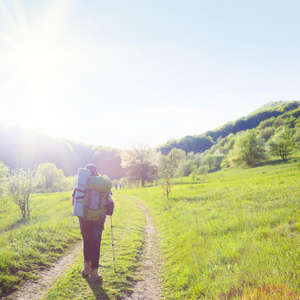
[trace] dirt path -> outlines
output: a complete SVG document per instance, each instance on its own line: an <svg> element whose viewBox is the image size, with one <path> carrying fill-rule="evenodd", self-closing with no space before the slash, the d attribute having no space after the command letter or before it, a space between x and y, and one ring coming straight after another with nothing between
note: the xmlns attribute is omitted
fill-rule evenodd
<svg viewBox="0 0 300 300"><path fill-rule="evenodd" d="M133 288L134 292L129 296L124 298L128 300L130 299L139 300L156 300L161 299L160 275L161 271L161 258L160 254L158 250L158 234L156 229L153 224L152 219L146 208L142 205L138 203L140 209L146 217L145 236L145 242L144 249L141 260L142 269L141 270L141 276L142 280L137 283Z"/></svg>
<svg viewBox="0 0 300 300"><path fill-rule="evenodd" d="M141 259L141 274L140 272L141 279L133 288L134 292L130 295L122 299L130 300L157 300L161 299L160 277L161 267L161 263L160 254L157 247L158 241L158 234L156 229L153 224L152 219L146 208L142 205L138 204L140 209L146 217L145 236L145 243L143 253ZM28 282L21 290L16 292L5 298L7 300L41 300L54 282L64 275L74 261L80 254L82 250L82 242L78 242L69 253L62 257L51 267L41 272L38 280L34 282Z"/></svg>
<svg viewBox="0 0 300 300"><path fill-rule="evenodd" d="M40 275L41 277L35 282L29 282L25 285L23 289L5 298L5 299L10 300L39 300L43 298L43 297L51 286L52 283L60 277L65 274L68 269L81 252L82 246L82 242L78 242L74 247L68 254L62 257L51 267L41 272Z"/></svg>

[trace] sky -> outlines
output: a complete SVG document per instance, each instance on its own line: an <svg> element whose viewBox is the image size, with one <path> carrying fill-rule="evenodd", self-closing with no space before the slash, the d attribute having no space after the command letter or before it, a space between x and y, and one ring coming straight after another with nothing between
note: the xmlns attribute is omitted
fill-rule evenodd
<svg viewBox="0 0 300 300"><path fill-rule="evenodd" d="M0 0L0 124L15 125L51 135L95 145L116 147L122 149L130 148L137 144L152 146L160 145L172 138L178 139L188 135L198 135L244 116L271 101L299 100L300 54L300 1L282 0L126 0Z"/></svg>

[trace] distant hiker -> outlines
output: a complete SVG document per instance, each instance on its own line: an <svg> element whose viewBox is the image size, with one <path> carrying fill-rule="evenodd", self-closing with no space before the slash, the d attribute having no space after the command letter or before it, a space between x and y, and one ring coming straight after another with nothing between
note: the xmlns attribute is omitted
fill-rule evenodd
<svg viewBox="0 0 300 300"><path fill-rule="evenodd" d="M111 198L111 183L109 179L102 177L98 174L96 166L89 163L84 169L79 169L79 171L85 171L88 177L87 184L83 185L80 181L80 174L78 174L78 182L72 194L72 204L75 205L73 215L77 215L79 218L79 222L83 241L84 269L80 272L84 276L90 276L89 281L91 282L102 281L102 276L98 272L100 253L100 249L102 233L104 226L106 215L112 215L113 211L113 202ZM78 207L83 207L82 215L80 215ZM90 174L86 171L89 170Z"/></svg>
<svg viewBox="0 0 300 300"><path fill-rule="evenodd" d="M117 190L118 189L118 185L116 183L115 185L115 189Z"/></svg>

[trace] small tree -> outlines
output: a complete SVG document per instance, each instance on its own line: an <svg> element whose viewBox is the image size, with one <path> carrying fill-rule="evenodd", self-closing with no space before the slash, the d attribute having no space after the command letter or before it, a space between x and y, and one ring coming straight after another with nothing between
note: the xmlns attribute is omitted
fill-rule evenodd
<svg viewBox="0 0 300 300"><path fill-rule="evenodd" d="M172 160L173 164L175 164L176 168L177 168L180 162L185 160L186 156L185 150L184 152L182 149L173 148L169 154L168 153L168 157Z"/></svg>
<svg viewBox="0 0 300 300"><path fill-rule="evenodd" d="M191 152L186 155L185 159L181 159L179 163L177 173L181 176L189 176L192 172L196 172L196 169L200 166L202 161L202 157L200 153L197 153Z"/></svg>
<svg viewBox="0 0 300 300"><path fill-rule="evenodd" d="M264 139L263 139L255 129L251 129L242 134L237 138L232 151L230 152L229 157L230 162L234 164L247 164L248 166L252 166L263 161L267 158L267 153Z"/></svg>
<svg viewBox="0 0 300 300"><path fill-rule="evenodd" d="M206 179L208 172L207 166L203 165L201 166L197 169L197 173L198 175L202 175L202 179L204 183L206 180Z"/></svg>
<svg viewBox="0 0 300 300"><path fill-rule="evenodd" d="M38 182L38 188L40 192L54 192L61 191L64 189L60 186L66 184L65 178L64 177L63 170L57 168L55 164L53 163L42 163L37 167L36 174L36 178Z"/></svg>
<svg viewBox="0 0 300 300"><path fill-rule="evenodd" d="M177 171L179 163L185 158L185 153L183 150L177 149L174 148L167 156L161 156L159 161L158 168L158 174L161 179L161 186L167 198L168 201L169 199L169 195L171 191L172 185L171 180L175 175Z"/></svg>
<svg viewBox="0 0 300 300"><path fill-rule="evenodd" d="M260 130L260 134L262 137L263 138L267 141L271 138L275 131L275 128L273 127L265 127L264 129Z"/></svg>
<svg viewBox="0 0 300 300"><path fill-rule="evenodd" d="M177 172L178 172L178 175L183 176L188 176L197 169L197 165L195 165L193 161L189 159L183 161L179 164Z"/></svg>
<svg viewBox="0 0 300 300"><path fill-rule="evenodd" d="M203 164L208 165L209 169L212 169L213 168L214 160L214 155L210 154L208 154L204 157Z"/></svg>
<svg viewBox="0 0 300 300"><path fill-rule="evenodd" d="M36 182L34 178L34 171L25 171L22 169L15 169L17 170L12 170L10 174L8 174L8 190L12 197L13 202L20 208L23 219L30 218L30 211L29 198L31 193L33 193L36 187Z"/></svg>
<svg viewBox="0 0 300 300"><path fill-rule="evenodd" d="M204 165L208 165L209 169L215 168L219 168L223 158L224 158L224 155L216 155L208 154L204 156L203 163Z"/></svg>
<svg viewBox="0 0 300 300"><path fill-rule="evenodd" d="M297 147L297 144L293 137L291 130L287 128L282 128L284 129L279 130L270 141L269 144L271 154L276 155L274 156L279 156L283 159L285 159L294 152L294 151Z"/></svg>
<svg viewBox="0 0 300 300"><path fill-rule="evenodd" d="M146 182L153 182L157 173L157 166L159 158L159 153L153 149L141 144L134 146L132 150L123 150L121 157L122 161L121 164L123 168L128 168L127 175L128 179L132 182L140 182L143 188Z"/></svg>
<svg viewBox="0 0 300 300"><path fill-rule="evenodd" d="M175 169L171 159L168 157L162 156L160 159L158 167L158 174L161 179L161 186L167 198L168 201L169 199L169 195L171 191L172 185L171 180L174 175L176 171L176 169Z"/></svg>

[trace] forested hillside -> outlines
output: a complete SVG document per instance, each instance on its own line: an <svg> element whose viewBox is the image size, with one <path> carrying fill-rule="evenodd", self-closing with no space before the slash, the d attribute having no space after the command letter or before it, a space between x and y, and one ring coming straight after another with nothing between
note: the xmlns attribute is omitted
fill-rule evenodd
<svg viewBox="0 0 300 300"><path fill-rule="evenodd" d="M124 176L127 171L121 167L121 150L114 148L97 146L48 136L44 134L12 126L0 125L0 159L4 164L12 169L19 168L28 168L32 169L37 165L50 162L55 164L58 168L63 170L65 176L71 176L77 173L78 168L83 167L88 163L92 163L96 164L101 174L109 176L112 179L118 179ZM271 102L254 111L249 115L227 123L219 128L194 136L186 136L178 140L172 139L157 148L163 155L167 155L173 148L183 149L187 154L191 152L198 153L202 153L214 155L227 155L234 143L234 139L239 133L248 129L257 128L262 137L267 140L279 129L284 126L292 129L295 140L299 143L300 137L300 101L280 101L278 102ZM221 161L225 157L218 157L217 161Z"/></svg>
<svg viewBox="0 0 300 300"><path fill-rule="evenodd" d="M201 153L209 149L221 139L233 134L249 129L256 128L261 122L271 118L277 119L281 122L290 123L295 121L300 115L300 101L280 101L276 102L271 102L254 111L246 117L242 117L234 121L229 122L222 126L214 130L208 131L200 135L186 136L180 139L171 139L157 148L164 154L168 154L173 148L183 149L187 153L192 152L196 153L200 152Z"/></svg>
<svg viewBox="0 0 300 300"><path fill-rule="evenodd" d="M96 146L52 137L32 131L18 128L19 127L0 125L0 160L12 169L18 168L33 169L35 165L48 162L54 163L58 168L63 170L65 176L71 176L77 173L78 167L83 167L88 163L93 163L97 165L101 174L106 175L113 179L123 177L124 171L121 166L120 150L112 148Z"/></svg>

